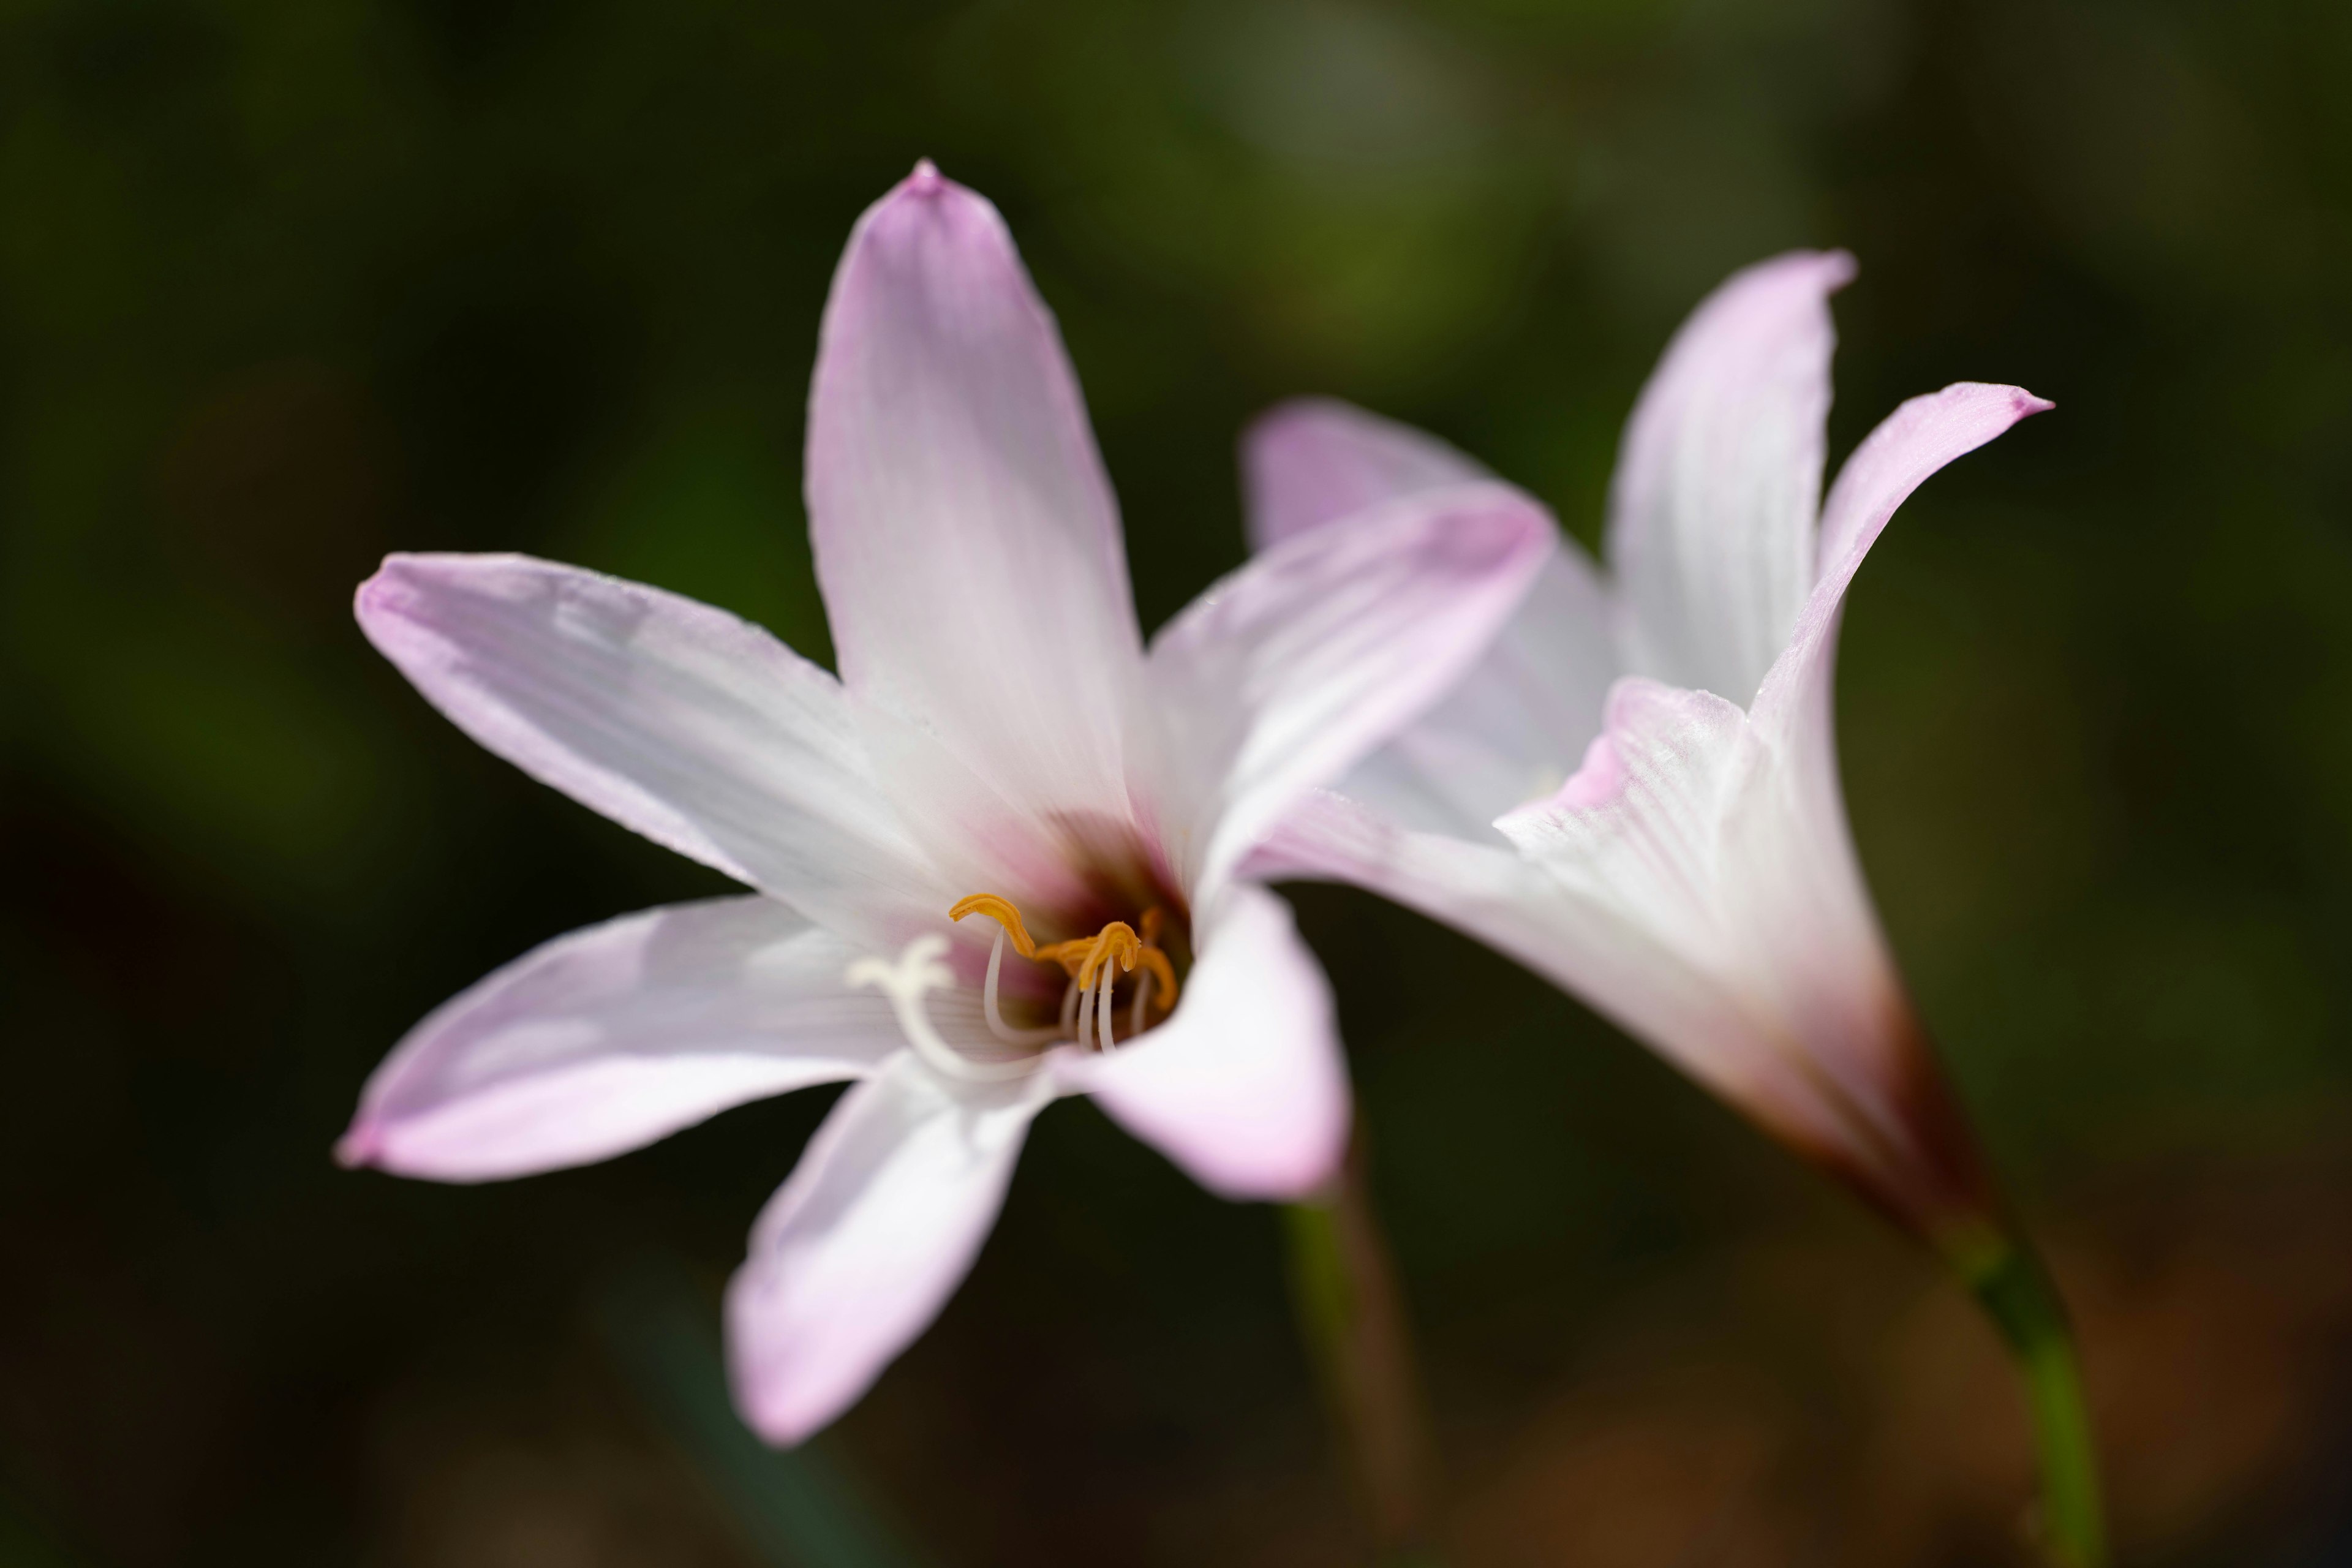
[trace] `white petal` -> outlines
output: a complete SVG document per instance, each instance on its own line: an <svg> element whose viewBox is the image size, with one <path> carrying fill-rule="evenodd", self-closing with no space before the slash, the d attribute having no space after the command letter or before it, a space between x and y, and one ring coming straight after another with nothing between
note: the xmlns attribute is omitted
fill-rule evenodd
<svg viewBox="0 0 2352 1568"><path fill-rule="evenodd" d="M1745 931L1754 970L1774 991L1777 1007L1856 1102L1892 1129L1912 1120L1898 1101L1918 1077L1918 1047L1905 999L1853 845L1839 778L1833 712L1835 639L1844 595L1863 559L1896 509L1927 476L2050 405L2015 387L1964 384L1906 402L1864 441L1842 471L1824 510L1822 572L1789 647L1767 676L1753 709L1754 745L1731 789L1723 841L1727 912Z"/></svg>
<svg viewBox="0 0 2352 1568"><path fill-rule="evenodd" d="M879 909L939 903L931 874L877 789L836 681L757 627L695 601L580 569L514 555L394 555L358 591L356 614L367 637L438 709L475 740L541 780L644 836L785 900L837 928L858 929Z"/></svg>
<svg viewBox="0 0 2352 1568"><path fill-rule="evenodd" d="M1247 526L1253 549L1265 549L1304 530L1427 490L1486 480L1493 477L1482 465L1434 437L1337 400L1301 399L1280 405L1257 420L1244 436L1243 458Z"/></svg>
<svg viewBox="0 0 2352 1568"><path fill-rule="evenodd" d="M1013 808L1016 821L1069 814L1127 819L1125 732L1141 659L1115 503L1059 337L992 206L925 166L863 216L838 268L824 318L808 431L808 494L818 572L845 682L858 700L932 740Z"/></svg>
<svg viewBox="0 0 2352 1568"><path fill-rule="evenodd" d="M1445 691L1485 651L1556 547L1557 531L1538 505L1507 486L1483 485L1408 497L1344 527L1308 530L1262 553L1212 589L1161 632L1152 647L1151 672L1161 713L1167 715L1171 797L1184 837L1191 887L1205 901L1226 871L1303 792L1333 781Z"/></svg>
<svg viewBox="0 0 2352 1568"><path fill-rule="evenodd" d="M1400 826L1494 843L1493 819L1523 803L1553 794L1575 769L1601 727L1603 702L1618 671L1605 599L1580 549L1565 541L1478 664L1425 713L1345 777L1338 791L1381 811Z"/></svg>
<svg viewBox="0 0 2352 1568"><path fill-rule="evenodd" d="M1840 253L1793 253L1737 273L1699 306L1671 343L1628 424L1613 484L1606 553L1620 593L1627 664L1632 671L1746 704L1788 639L1811 584L1833 333L1826 299L1853 274L1851 258Z"/></svg>
<svg viewBox="0 0 2352 1568"><path fill-rule="evenodd" d="M1238 1199L1297 1199L1328 1184L1344 1151L1349 1124L1349 1090L1328 984L1281 899L1251 883L1233 883L1196 925L1202 949L1173 1016L1155 1029L1104 1056L1062 1052L1055 1060L1064 1084L1090 1092L1122 1126L1157 1147L1213 1193Z"/></svg>
<svg viewBox="0 0 2352 1568"><path fill-rule="evenodd" d="M824 1426L859 1397L886 1366L930 1322L969 1270L999 1210L1029 1123L1052 1092L1045 1072L993 1090L950 1086L906 1052L844 1096L754 1226L748 1258L730 1286L727 1300L730 1361L738 1405L752 1427L773 1443L796 1443Z"/></svg>
<svg viewBox="0 0 2352 1568"><path fill-rule="evenodd" d="M1479 845L1445 834L1410 831L1341 796L1322 793L1305 803L1244 865L1248 875L1336 881L1367 889L1472 935L1575 995L1783 1138L1813 1151L1839 1149L1843 1141L1838 1113L1823 1098L1803 1061L1700 952L1634 916L1604 884L1563 881L1499 840Z"/></svg>
<svg viewBox="0 0 2352 1568"><path fill-rule="evenodd" d="M855 950L772 900L743 896L649 910L572 932L526 954L443 1005L410 1033L372 1077L340 1156L404 1174L463 1182L508 1177L593 1162L631 1150L749 1100L863 1074L903 1043L884 1000L843 986Z"/></svg>

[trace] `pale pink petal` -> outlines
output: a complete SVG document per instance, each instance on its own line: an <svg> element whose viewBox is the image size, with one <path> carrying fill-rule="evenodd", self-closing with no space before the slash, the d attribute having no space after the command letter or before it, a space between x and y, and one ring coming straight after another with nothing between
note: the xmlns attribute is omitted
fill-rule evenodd
<svg viewBox="0 0 2352 1568"><path fill-rule="evenodd" d="M881 909L937 904L930 871L880 795L836 681L760 629L721 611L659 590L519 555L394 555L358 590L356 614L365 635L439 710L483 746L617 822L843 928L856 929Z"/></svg>
<svg viewBox="0 0 2352 1568"><path fill-rule="evenodd" d="M856 951L774 900L751 895L656 909L572 932L515 961L436 1010L406 1037L371 1078L353 1124L337 1151L346 1164L372 1164L400 1174L466 1182L520 1175L601 1160L652 1142L739 1103L801 1087L862 1075L903 1043L886 1001L842 984Z"/></svg>
<svg viewBox="0 0 2352 1568"><path fill-rule="evenodd" d="M1906 1032L1888 1028L1889 1016L1908 1013L1853 850L1838 774L1833 710L1835 639L1844 595L1866 552L1901 502L1938 468L2051 405L2014 387L1964 384L1906 402L1864 441L1842 471L1824 512L1822 571L1789 647L1765 679L1753 710L1756 746L1735 787L1726 826L1726 886L1757 955L1759 971L1772 977L1798 1026L1852 1081L1893 1082L1902 1075L1885 1053L1912 1050Z"/></svg>
<svg viewBox="0 0 2352 1568"><path fill-rule="evenodd" d="M1713 956L1682 943L1686 927L1662 931L1634 918L1603 881L1564 882L1496 837L1491 844L1403 828L1353 801L1324 792L1301 804L1244 866L1252 877L1330 880L1367 889L1474 936L1573 994L1782 1134L1816 1147L1836 1135L1836 1121L1801 1071L1791 1071L1755 1015L1709 965ZM1678 901L1670 889L1635 900L1654 910ZM1689 900L1702 921L1704 900Z"/></svg>
<svg viewBox="0 0 2352 1568"><path fill-rule="evenodd" d="M1202 898L1301 793L1332 781L1438 698L1482 656L1557 546L1556 529L1538 505L1507 487L1480 484L1396 500L1345 527L1308 530L1264 552L1207 592L1156 637L1150 656L1154 689L1167 721L1171 798L1179 798L1192 851L1189 880Z"/></svg>
<svg viewBox="0 0 2352 1568"><path fill-rule="evenodd" d="M950 1085L907 1052L848 1092L822 1126L792 1175L758 1216L746 1261L730 1285L726 1305L730 1360L737 1404L750 1425L771 1442L794 1444L824 1426L860 1396L887 1365L930 1322L969 1270L996 1217L1029 1123L1051 1095L1046 1073L993 1089Z"/></svg>
<svg viewBox="0 0 2352 1568"><path fill-rule="evenodd" d="M1620 593L1624 649L1632 671L1746 704L1789 637L1814 578L1816 508L1820 498L1833 331L1826 300L1853 274L1850 257L1800 251L1747 268L1718 288L1681 328L1643 394L1626 430L1614 479L1606 553Z"/></svg>
<svg viewBox="0 0 2352 1568"><path fill-rule="evenodd" d="M1339 793L1381 811L1401 826L1480 841L1494 841L1493 819L1517 805L1552 794L1575 769L1601 725L1604 699L1618 672L1604 595L1581 552L1572 542L1564 542L1478 664L1422 716L1344 777Z"/></svg>
<svg viewBox="0 0 2352 1568"><path fill-rule="evenodd" d="M816 563L845 683L859 701L939 744L1010 810L1004 819L938 825L938 836L1018 834L1028 823L1066 815L1126 819L1127 733L1141 658L1116 508L1060 339L993 207L925 165L862 216L841 262L825 312L808 427L807 487ZM915 832L927 805L962 809L968 803L908 800L898 804Z"/></svg>
<svg viewBox="0 0 2352 1568"><path fill-rule="evenodd" d="M1423 491L1489 479L1494 476L1473 459L1434 437L1337 400L1300 399L1278 406L1255 421L1244 437L1243 459L1246 521L1253 549L1263 550L1305 530Z"/></svg>
<svg viewBox="0 0 2352 1568"><path fill-rule="evenodd" d="M1905 402L1862 442L1842 468L1822 513L1820 569L1785 649L1778 656L1755 704L1759 715L1792 713L1805 700L1827 702L1836 627L1845 592L1867 552L1902 502L1941 467L1990 441L2027 416L2055 406L2019 387L1962 382Z"/></svg>
<svg viewBox="0 0 2352 1568"><path fill-rule="evenodd" d="M1194 927L1202 946L1174 1014L1157 1028L1104 1056L1063 1052L1055 1061L1064 1085L1090 1092L1116 1121L1161 1151L1211 1191L1234 1199L1296 1199L1310 1194L1330 1180L1346 1145L1350 1116L1347 1074L1328 983L1282 900L1253 883L1234 883Z"/></svg>
<svg viewBox="0 0 2352 1568"><path fill-rule="evenodd" d="M1564 540L1506 626L1475 668L1423 716L1358 766L1340 785L1340 793L1375 806L1403 825L1486 840L1497 814L1559 787L1599 728L1602 700L1620 670L1605 595L1580 547ZM1433 437L1340 402L1309 398L1284 405L1256 421L1244 439L1244 467L1253 543L1260 549L1325 521L1377 516L1387 502L1488 478L1482 466Z"/></svg>

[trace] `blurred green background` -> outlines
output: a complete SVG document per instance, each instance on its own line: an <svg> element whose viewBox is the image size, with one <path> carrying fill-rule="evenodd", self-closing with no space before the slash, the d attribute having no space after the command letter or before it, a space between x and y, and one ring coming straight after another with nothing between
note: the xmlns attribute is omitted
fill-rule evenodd
<svg viewBox="0 0 2352 1568"><path fill-rule="evenodd" d="M973 1280L873 1395L796 1462L730 1447L696 1326L829 1095L758 1105L606 1167L470 1190L339 1172L327 1154L371 1066L427 1007L548 935L719 884L474 750L362 643L348 595L387 548L529 550L725 604L824 656L799 496L800 431L819 307L852 220L922 154L1000 203L1067 336L1121 500L1147 626L1241 558L1234 437L1274 399L1331 392L1436 429L1541 495L1591 544L1622 417L1679 317L1729 269L1792 245L1848 246L1832 460L1900 397L1967 377L2022 383L2059 407L1931 483L1877 547L1853 595L1841 677L1844 763L1863 857L1926 1016L2080 1311L2129 1563L2352 1563L2352 28L2342 0L1286 0L575 4L534 0L15 0L0 16L0 1565L348 1564L492 1568L877 1562L792 1511L855 1509L910 1563L1343 1564L1360 1552L1284 1300L1276 1216L1210 1199L1079 1101L1045 1117ZM1583 1010L1457 938L1360 895L1307 888L1296 899L1335 980L1449 1468L1456 1565L2013 1564L2030 1481L2022 1412L1985 1333L1908 1247Z"/></svg>

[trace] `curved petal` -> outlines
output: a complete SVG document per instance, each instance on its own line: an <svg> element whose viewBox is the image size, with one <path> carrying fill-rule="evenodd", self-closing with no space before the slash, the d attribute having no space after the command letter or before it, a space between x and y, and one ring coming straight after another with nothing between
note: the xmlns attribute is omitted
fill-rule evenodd
<svg viewBox="0 0 2352 1568"><path fill-rule="evenodd" d="M1679 331L1643 392L1627 427L1613 483L1606 553L1620 593L1627 664L1635 672L1746 704L1789 637L1812 582L1833 333L1827 297L1853 277L1853 261L1842 253L1798 252L1744 269L1710 294Z"/></svg>
<svg viewBox="0 0 2352 1568"><path fill-rule="evenodd" d="M1962 383L1906 402L1860 445L1840 475L1824 512L1822 570L1788 648L1768 674L1752 710L1757 748L1735 786L1726 828L1727 888L1758 952L1759 971L1772 977L1806 1033L1854 1079L1886 1082L1911 1073L1909 1027L1890 1028L1888 1019L1909 1015L1853 849L1838 773L1833 709L1835 638L1844 595L1864 557L1904 500L1939 468L2051 405L2014 387Z"/></svg>
<svg viewBox="0 0 2352 1568"><path fill-rule="evenodd" d="M1564 541L1478 664L1423 715L1344 777L1339 792L1381 810L1401 826L1481 842L1494 842L1493 819L1512 808L1559 789L1600 730L1604 700L1619 672L1604 595L1580 548Z"/></svg>
<svg viewBox="0 0 2352 1568"><path fill-rule="evenodd" d="M1347 1074L1328 984L1281 899L1251 883L1234 883L1202 918L1201 954L1172 1016L1139 1040L1100 1056L1063 1052L1055 1059L1057 1075L1066 1086L1089 1092L1130 1132L1157 1147L1212 1192L1235 1199L1297 1199L1328 1184L1344 1152L1351 1116Z"/></svg>
<svg viewBox="0 0 2352 1568"><path fill-rule="evenodd" d="M1821 568L1785 650L1777 657L1754 704L1759 716L1791 717L1807 700L1827 702L1836 627L1845 592L1868 552L1901 504L1927 479L1946 465L1992 440L2024 418L2055 405L2018 387L1990 384L1960 383L1906 401L1866 437L1843 467L1822 511Z"/></svg>
<svg viewBox="0 0 2352 1568"><path fill-rule="evenodd" d="M861 217L835 278L824 321L808 428L807 489L816 563L845 683L857 699L936 740L1021 816L1126 815L1124 728L1141 658L1115 504L1060 338L992 205L924 165Z"/></svg>
<svg viewBox="0 0 2352 1568"><path fill-rule="evenodd" d="M904 1052L843 1098L754 1225L747 1260L730 1284L726 1306L730 1368L738 1405L749 1424L770 1442L794 1444L823 1427L859 1397L890 1361L930 1322L969 1270L999 1210L1030 1121L1051 1096L1045 1073L993 1090L950 1085Z"/></svg>
<svg viewBox="0 0 2352 1568"><path fill-rule="evenodd" d="M1315 398L1288 401L1263 416L1245 431L1242 452L1246 521L1253 550L1264 550L1307 529L1423 491L1492 479L1488 470L1444 441L1338 400Z"/></svg>
<svg viewBox="0 0 2352 1568"><path fill-rule="evenodd" d="M849 930L894 903L937 904L930 871L880 795L837 682L757 627L692 600L584 570L516 555L394 554L357 591L356 616L366 636L437 709L478 742L537 778L640 834Z"/></svg>
<svg viewBox="0 0 2352 1568"><path fill-rule="evenodd" d="M345 1164L372 1164L400 1174L466 1182L520 1175L601 1160L650 1142L739 1103L805 1086L863 1075L903 1043L886 1001L842 984L854 950L775 901L754 895L652 910L569 933L513 962L442 1006L412 1031L371 1077L354 1122L337 1150Z"/></svg>
<svg viewBox="0 0 2352 1568"><path fill-rule="evenodd" d="M1202 596L1157 637L1150 672L1169 728L1165 743L1182 798L1191 886L1204 903L1234 863L1304 791L1330 782L1435 700L1482 655L1557 546L1556 528L1534 501L1503 485L1480 485L1405 498L1346 528L1309 530L1257 556Z"/></svg>

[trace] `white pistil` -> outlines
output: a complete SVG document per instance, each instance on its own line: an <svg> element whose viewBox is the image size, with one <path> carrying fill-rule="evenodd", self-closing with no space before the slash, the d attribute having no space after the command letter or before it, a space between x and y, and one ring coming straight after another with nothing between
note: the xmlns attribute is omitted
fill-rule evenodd
<svg viewBox="0 0 2352 1568"><path fill-rule="evenodd" d="M844 981L853 988L874 987L883 990L890 999L897 1021L910 1045L927 1064L946 1076L973 1082L1005 1081L1025 1076L1036 1068L1038 1058L984 1063L967 1057L939 1035L929 1021L922 998L931 990L951 988L955 983L954 973L939 961L950 946L944 937L929 933L911 940L896 962L868 957L850 965Z"/></svg>
<svg viewBox="0 0 2352 1568"><path fill-rule="evenodd" d="M1130 1010L1130 1038L1143 1030L1149 999L1154 978L1152 970L1147 965L1139 970L1135 993Z"/></svg>
<svg viewBox="0 0 2352 1568"><path fill-rule="evenodd" d="M999 1041L1014 1046L1031 1046L1066 1037L1068 1027L1066 1005L1064 1021L1059 1026L1025 1029L1015 1028L1005 1022L1000 1010L999 984L1003 958L1007 941L1004 928L999 925L986 972L983 992L984 1017L992 1033Z"/></svg>
<svg viewBox="0 0 2352 1568"><path fill-rule="evenodd" d="M1060 1010L1059 1037L1070 1038L1074 1026L1076 1005L1080 998L1080 989L1076 978L1073 975L1067 982Z"/></svg>

